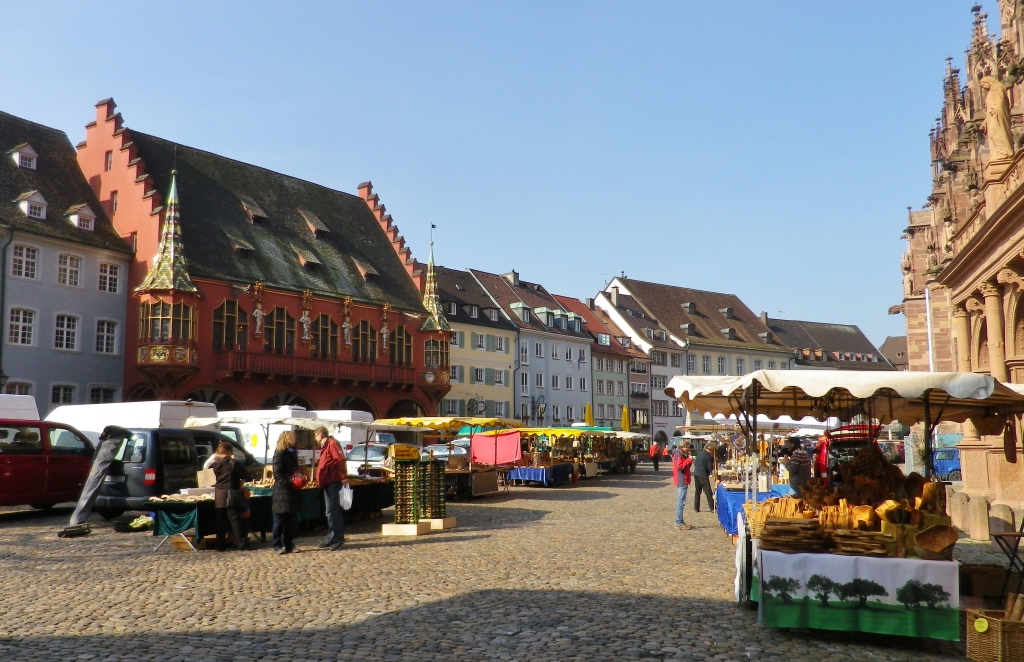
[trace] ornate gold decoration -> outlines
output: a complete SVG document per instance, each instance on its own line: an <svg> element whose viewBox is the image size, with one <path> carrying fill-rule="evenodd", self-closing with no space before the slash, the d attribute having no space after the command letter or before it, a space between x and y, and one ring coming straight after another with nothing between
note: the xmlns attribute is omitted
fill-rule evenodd
<svg viewBox="0 0 1024 662"><path fill-rule="evenodd" d="M434 331L451 332L452 328L448 322L442 308L437 288L433 250L433 242L431 242L427 270L423 301L424 306L428 312L428 316L420 327L421 331Z"/></svg>
<svg viewBox="0 0 1024 662"><path fill-rule="evenodd" d="M169 361L170 357L170 351L168 347L164 346L154 346L150 348L149 355L149 362L154 363L161 363Z"/></svg>
<svg viewBox="0 0 1024 662"><path fill-rule="evenodd" d="M167 207L156 257L151 268L143 282L134 292L139 293L155 291L198 293L198 289L192 281L188 272L187 262L184 254L181 236L178 195L176 185L176 171L172 170L170 187L166 203Z"/></svg>

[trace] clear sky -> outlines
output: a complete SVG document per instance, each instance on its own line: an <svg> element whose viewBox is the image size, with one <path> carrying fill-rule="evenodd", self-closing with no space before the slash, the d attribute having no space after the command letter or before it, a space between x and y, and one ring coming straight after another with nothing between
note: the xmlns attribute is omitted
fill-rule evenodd
<svg viewBox="0 0 1024 662"><path fill-rule="evenodd" d="M788 318L858 324L875 343L904 332L904 317L886 314L903 297L899 265L907 206L920 207L931 189L927 132L940 109L946 55L961 67L972 25L971 1L831 2L236 2L53 2L0 0L0 17L8 35L0 75L0 109L66 131L74 143L82 139L96 100L114 96L128 127L355 193L358 182L370 179L418 258L425 261L430 224L434 223L438 263L504 273L512 268L555 292L585 299L622 271L633 278L737 294L751 309ZM996 2L987 0L990 30L998 31Z"/></svg>

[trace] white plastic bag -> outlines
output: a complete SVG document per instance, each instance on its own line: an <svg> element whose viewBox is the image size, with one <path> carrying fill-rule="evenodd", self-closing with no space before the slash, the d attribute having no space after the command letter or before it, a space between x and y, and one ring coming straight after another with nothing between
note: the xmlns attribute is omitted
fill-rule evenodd
<svg viewBox="0 0 1024 662"><path fill-rule="evenodd" d="M349 510L352 506L354 494L352 488L347 484L343 484L339 494L339 499L342 510Z"/></svg>

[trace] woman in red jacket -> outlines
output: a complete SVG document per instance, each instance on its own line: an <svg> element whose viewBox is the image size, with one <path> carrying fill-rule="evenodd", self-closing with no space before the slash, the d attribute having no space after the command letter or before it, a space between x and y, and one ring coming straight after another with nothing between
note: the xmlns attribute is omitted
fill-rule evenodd
<svg viewBox="0 0 1024 662"><path fill-rule="evenodd" d="M324 490L328 530L327 538L318 545L319 548L337 550L344 544L344 525L343 512L340 502L340 493L343 485L347 484L346 459L338 441L331 437L325 427L318 427L313 435L322 449L316 473L316 481Z"/></svg>

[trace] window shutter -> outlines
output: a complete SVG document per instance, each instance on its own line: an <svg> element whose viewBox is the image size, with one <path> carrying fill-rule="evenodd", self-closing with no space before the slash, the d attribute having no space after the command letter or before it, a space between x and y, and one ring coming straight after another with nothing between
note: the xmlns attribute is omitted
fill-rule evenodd
<svg viewBox="0 0 1024 662"><path fill-rule="evenodd" d="M469 383L474 384L472 383L476 383L475 380L476 376L475 367L471 366L470 367L470 372Z"/></svg>
<svg viewBox="0 0 1024 662"><path fill-rule="evenodd" d="M490 417L494 416L494 400L485 400L485 411L484 409L485 416Z"/></svg>
<svg viewBox="0 0 1024 662"><path fill-rule="evenodd" d="M460 383L465 383L465 365L458 365L458 378Z"/></svg>
<svg viewBox="0 0 1024 662"><path fill-rule="evenodd" d="M458 408L459 416L466 416L466 399L458 399Z"/></svg>
<svg viewBox="0 0 1024 662"><path fill-rule="evenodd" d="M491 334L486 335L485 345L486 351L492 352L495 351L495 336Z"/></svg>
<svg viewBox="0 0 1024 662"><path fill-rule="evenodd" d="M485 368L485 385L494 385L494 369L490 368Z"/></svg>
<svg viewBox="0 0 1024 662"><path fill-rule="evenodd" d="M503 383L506 387L510 385L510 380L509 382L510 374L508 370L503 370Z"/></svg>
<svg viewBox="0 0 1024 662"><path fill-rule="evenodd" d="M475 349L477 344L477 333L475 332L471 332L471 340L470 347L471 349Z"/></svg>
<svg viewBox="0 0 1024 662"><path fill-rule="evenodd" d="M512 338L507 340L504 346L505 353L508 354L510 351L510 346L515 339L514 337Z"/></svg>
<svg viewBox="0 0 1024 662"><path fill-rule="evenodd" d="M509 401L505 401L504 404L504 408L505 416L510 417L514 416L513 415L511 407L511 403Z"/></svg>

